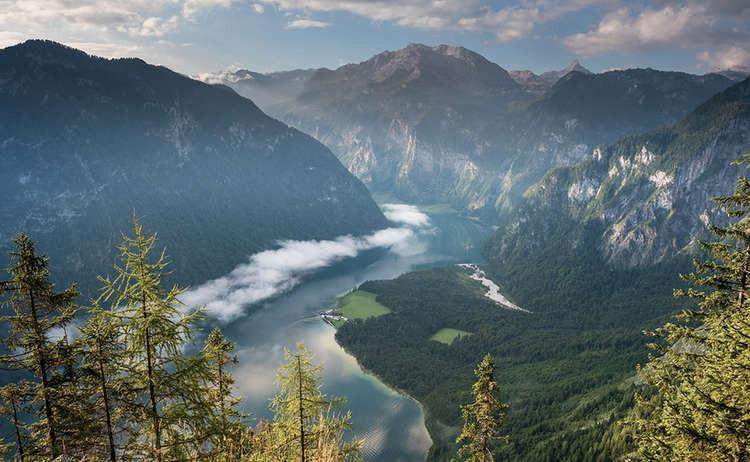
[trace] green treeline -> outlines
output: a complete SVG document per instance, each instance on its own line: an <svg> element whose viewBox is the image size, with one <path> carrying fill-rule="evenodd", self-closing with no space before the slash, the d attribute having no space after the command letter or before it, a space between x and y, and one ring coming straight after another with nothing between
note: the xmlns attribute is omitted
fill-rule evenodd
<svg viewBox="0 0 750 462"><path fill-rule="evenodd" d="M694 461L750 461L750 312L746 296L750 264L750 187L743 177L734 195L717 199L717 204L729 213L715 228L716 242L705 244L693 275L678 280L684 264L681 258L646 269L626 270L607 268L588 241L580 244L578 254L568 254L549 248L489 267L494 275L500 274L515 302L532 313L500 309L457 267L413 272L389 281L370 281L360 288L376 294L378 302L389 307L393 313L373 319L349 321L337 331L337 339L365 365L393 385L408 392L426 406L427 426L433 439L432 460L451 460L456 452L455 437L462 432L459 406L470 401L472 368L488 351L495 358L502 395L509 406L502 434L508 436L508 443L499 445L493 454L496 460L533 461L606 461L623 460ZM429 340L434 333L447 327L473 333L446 345ZM650 355L644 328L655 336ZM670 292L678 286L677 298Z"/></svg>
<svg viewBox="0 0 750 462"><path fill-rule="evenodd" d="M311 354L301 345L286 354L287 363L278 373L280 391L272 403L274 419L251 426L238 407L240 399L235 395L231 367L236 362L232 345L218 329L212 330L202 345L197 344L198 322L203 318L202 311L190 311L180 303L181 287L166 287L162 280L167 273L167 256L156 251L156 238L134 220L133 233L121 242L114 278L101 278L101 295L85 307L77 304L78 293L74 285L59 292L50 282L48 258L38 255L32 241L25 234L16 237L9 280L2 282L3 321L5 353L0 358L3 368L13 370L18 380L0 388L1 412L12 429L12 438L2 444L2 450L16 461L84 460L91 461L283 461L292 460L325 462L356 460L360 442L345 442L344 431L349 427L350 415L338 412L339 400L328 398L320 390L320 369L313 364Z"/></svg>

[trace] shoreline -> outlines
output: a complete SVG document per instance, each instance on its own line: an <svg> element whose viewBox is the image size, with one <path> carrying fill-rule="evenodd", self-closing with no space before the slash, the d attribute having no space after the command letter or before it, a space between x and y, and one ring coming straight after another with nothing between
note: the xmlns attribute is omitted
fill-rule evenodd
<svg viewBox="0 0 750 462"><path fill-rule="evenodd" d="M423 404L417 399L407 392L389 383L382 377L373 371L363 366L358 357L355 355L339 342L335 335L336 328L327 322L323 321L334 329L334 339L336 343L342 351L354 359L357 365L363 373L376 379L387 388L395 393L416 403L421 411L423 418L422 424L426 432L430 442L430 445L424 458L425 462L435 444L435 442L427 424L427 418L429 413Z"/></svg>

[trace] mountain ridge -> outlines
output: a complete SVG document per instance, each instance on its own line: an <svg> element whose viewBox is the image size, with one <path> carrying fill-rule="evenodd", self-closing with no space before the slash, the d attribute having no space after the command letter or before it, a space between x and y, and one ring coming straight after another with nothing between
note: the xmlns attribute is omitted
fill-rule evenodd
<svg viewBox="0 0 750 462"><path fill-rule="evenodd" d="M471 214L478 214L489 221L513 207L528 186L539 180L549 168L574 164L585 158L596 145L614 142L620 137L674 122L705 100L733 83L727 78L719 75L701 76L652 70L632 70L590 74L576 71L581 63L571 62L568 73L539 95L518 83L508 71L471 51L460 47L413 44L400 50L383 52L361 62L344 65L335 70L320 70L307 75L310 79L267 108L270 113L322 141L371 191L395 195L403 200L420 203L448 203ZM259 90L243 94L254 98ZM230 83L242 95L244 89Z"/></svg>
<svg viewBox="0 0 750 462"><path fill-rule="evenodd" d="M185 284L196 283L225 274L251 254L274 245L278 239L324 239L346 234L363 234L389 225L361 182L351 175L327 148L310 137L265 114L254 103L236 94L137 59L103 59L51 42L34 41L0 51L0 191L6 199L1 209L0 237L4 259L13 234L27 231L63 270L55 272L66 280L76 279L89 288L96 274L103 274L110 268L114 247L134 212L169 245L169 253Z"/></svg>

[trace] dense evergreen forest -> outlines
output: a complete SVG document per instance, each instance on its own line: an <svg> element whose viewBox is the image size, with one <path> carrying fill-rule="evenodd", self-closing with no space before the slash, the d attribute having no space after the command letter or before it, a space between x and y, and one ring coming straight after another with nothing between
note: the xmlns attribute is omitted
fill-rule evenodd
<svg viewBox="0 0 750 462"><path fill-rule="evenodd" d="M472 367L489 351L496 359L502 398L509 403L507 423L502 431L509 441L494 453L499 460L558 461L641 459L646 460L746 460L750 443L747 432L750 408L747 340L750 326L745 297L750 256L746 213L750 203L750 187L743 177L736 194L717 200L732 221L730 228L713 228L720 242L705 245L694 275L680 279L679 274L691 271L688 258L682 257L645 269L614 269L601 258L592 244L598 230L591 227L575 252L566 253L548 246L505 262L494 262L488 267L492 275L505 284L504 292L529 313L501 308L483 295L485 290L460 267L434 269L407 274L390 281L370 281L359 288L377 295L377 301L390 309L392 313L372 319L348 321L337 333L337 339L369 369L422 402L426 406L428 427L435 443L430 456L436 460L451 460L460 423L459 405L467 401ZM469 333L447 344L431 340L435 333L447 328ZM646 329L664 340L655 347L658 354L648 356ZM673 289L700 302L673 297ZM557 239L565 239L565 227L554 229ZM670 320L678 308L688 308L676 321ZM638 375L636 366L651 361Z"/></svg>

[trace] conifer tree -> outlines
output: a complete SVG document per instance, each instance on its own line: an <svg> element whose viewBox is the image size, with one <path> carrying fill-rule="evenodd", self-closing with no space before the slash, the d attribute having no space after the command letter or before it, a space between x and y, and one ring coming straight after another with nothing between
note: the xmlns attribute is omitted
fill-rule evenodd
<svg viewBox="0 0 750 462"><path fill-rule="evenodd" d="M229 368L238 361L233 354L234 345L224 337L220 329L216 328L210 332L202 352L207 368L206 400L209 405L207 411L211 425L205 428L206 435L205 440L209 447L209 452L215 460L228 461L241 459L249 450L250 436L242 420L244 416L237 409L240 399L233 395L234 379Z"/></svg>
<svg viewBox="0 0 750 462"><path fill-rule="evenodd" d="M115 266L115 278L103 279L104 291L100 301L110 304L110 312L122 322L125 342L124 369L128 371L127 381L130 391L135 395L133 413L130 417L131 427L143 430L134 434L128 446L136 458L144 457L158 461L188 458L197 453L203 442L196 439L205 426L205 388L206 369L203 358L186 354L192 342L192 331L201 316L200 312L188 312L182 308L179 297L183 290L176 285L164 290L163 280L168 263L164 252L152 258L157 236L146 234L141 224L133 218L133 236L125 236L120 247L120 264Z"/></svg>
<svg viewBox="0 0 750 462"><path fill-rule="evenodd" d="M116 316L94 304L89 313L89 317L82 328L79 343L81 351L84 388L87 392L91 419L95 419L100 430L91 436L97 440L90 442L91 447L96 447L99 458L113 462L117 461L117 450L116 435L122 427L126 403L131 399L125 378L127 373L123 368L126 361L126 353L123 341L123 327Z"/></svg>
<svg viewBox="0 0 750 462"><path fill-rule="evenodd" d="M22 384L11 383L0 388L0 398L3 404L0 408L0 412L12 426L15 439L16 454L22 462L25 458L25 440L26 438L24 426L21 417L27 393Z"/></svg>
<svg viewBox="0 0 750 462"><path fill-rule="evenodd" d="M270 461L331 462L351 460L358 460L360 445L358 441L348 443L344 441L343 433L350 425L350 414L339 415L335 409L341 404L341 400L328 398L320 391L320 367L313 364L311 353L300 343L295 352L287 350L286 355L287 362L279 369L278 380L281 390L272 401L271 407L274 412L274 418L272 422L259 428L251 461Z"/></svg>
<svg viewBox="0 0 750 462"><path fill-rule="evenodd" d="M475 370L477 379L472 388L473 403L462 406L462 413L464 424L462 431L457 440L460 446L458 454L461 460L473 462L489 462L494 461L493 453L498 444L507 440L500 432L505 419L505 411L508 406L499 400L499 390L495 377L495 366L494 359L489 354L484 357Z"/></svg>
<svg viewBox="0 0 750 462"><path fill-rule="evenodd" d="M37 255L33 241L22 233L14 241L16 248L12 254L11 279L3 287L9 294L4 303L11 313L0 318L2 322L8 323L8 333L2 340L9 353L0 357L0 362L7 368L26 371L36 378L37 382L28 382L31 410L41 418L31 428L31 441L45 441L45 444L37 444L38 455L56 458L64 453L64 430L57 416L65 413L66 400L59 399L55 378L73 361L66 355L71 351L63 346L64 339L55 339L55 332L64 330L74 317L76 312L74 301L78 294L74 285L61 292L55 292L53 284L49 282L49 266L47 257Z"/></svg>
<svg viewBox="0 0 750 462"><path fill-rule="evenodd" d="M650 346L657 352L650 356L648 364L638 370L647 387L639 394L633 416L628 423L632 426L637 449L636 459L667 461L750 461L750 302L748 296L750 265L750 185L747 178L740 178L735 193L715 200L729 215L728 225L711 227L718 240L703 245L711 257L705 261L696 261L695 272L685 278L693 287L675 294L694 300L693 307L682 312L671 322L651 333L658 341Z"/></svg>

